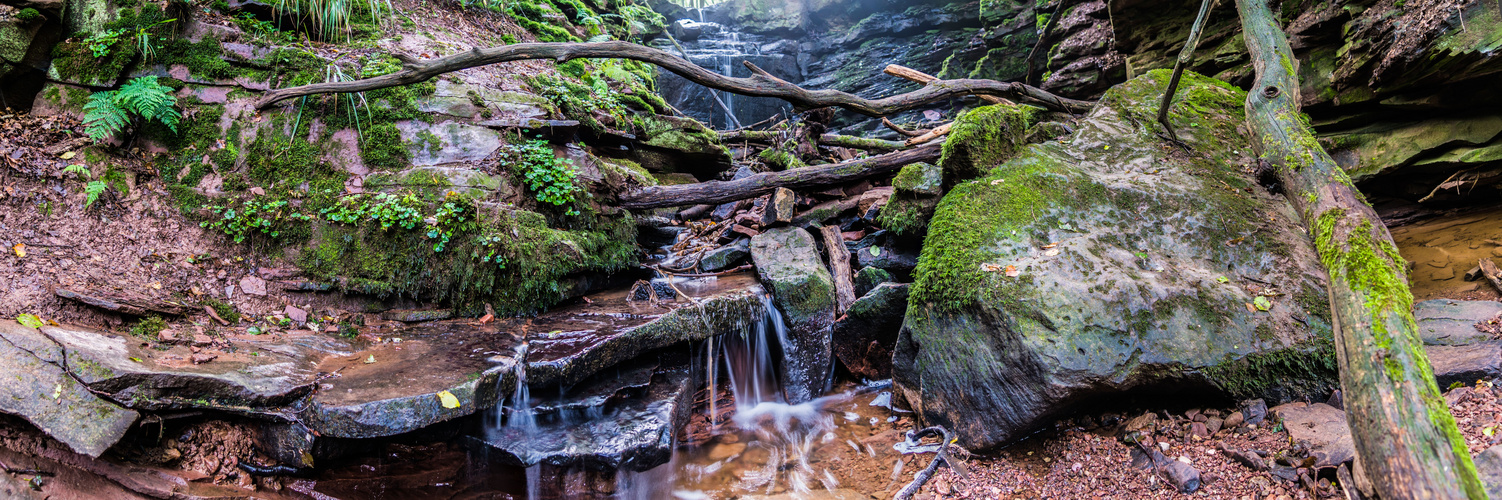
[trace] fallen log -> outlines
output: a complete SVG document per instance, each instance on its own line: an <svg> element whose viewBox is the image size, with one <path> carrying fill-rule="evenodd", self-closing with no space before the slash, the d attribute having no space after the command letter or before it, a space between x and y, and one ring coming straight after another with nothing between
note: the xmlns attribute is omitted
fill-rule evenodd
<svg viewBox="0 0 1502 500"><path fill-rule="evenodd" d="M1358 474L1363 471L1368 485L1378 497L1389 499L1430 498L1486 498L1465 443L1437 387L1411 312L1413 299L1406 276L1406 266L1383 223L1345 173L1318 144L1299 117L1299 86L1288 40L1266 0L1236 0L1256 78L1246 102L1247 121L1260 146L1261 157L1274 165L1292 202L1302 216L1329 276L1328 289L1342 392L1357 454Z"/></svg>
<svg viewBox="0 0 1502 500"><path fill-rule="evenodd" d="M845 244L839 226L820 226L819 232L828 255L828 263L835 287L836 293L836 304L835 317L842 316L856 299L850 262L850 253Z"/></svg>
<svg viewBox="0 0 1502 500"><path fill-rule="evenodd" d="M894 64L890 64L882 70L887 74L926 85L941 80L936 77L914 69ZM1011 103L1010 101L991 95L978 95L982 100L988 103L993 104Z"/></svg>
<svg viewBox="0 0 1502 500"><path fill-rule="evenodd" d="M56 288L53 293L58 297L71 300L101 309L132 316L143 317L155 314L174 316L185 316L191 308L186 305L169 301L162 301L146 298L95 292L84 293L62 288Z"/></svg>
<svg viewBox="0 0 1502 500"><path fill-rule="evenodd" d="M881 120L882 124L892 130L904 136L911 137L915 137L923 135L927 131L919 130L916 131L912 130L908 130L898 125L884 116Z"/></svg>
<svg viewBox="0 0 1502 500"><path fill-rule="evenodd" d="M822 145L867 150L889 151L901 149L907 147L903 142L878 139L873 139L835 134L820 134L817 142ZM786 134L769 131L735 130L719 132L721 140L725 142L746 141L767 144L776 144L790 137Z"/></svg>
<svg viewBox="0 0 1502 500"><path fill-rule="evenodd" d="M1502 272L1494 262L1488 258L1481 258L1478 264L1479 274L1487 279L1499 293L1502 293Z"/></svg>
<svg viewBox="0 0 1502 500"><path fill-rule="evenodd" d="M668 186L649 186L625 193L619 198L619 206L628 209L642 209L701 204L718 204L755 197L772 192L778 187L801 188L838 184L894 171L908 164L938 160L943 142L935 142L915 148L839 163L798 168L784 171L762 173L731 181L709 181L692 184Z"/></svg>
<svg viewBox="0 0 1502 500"><path fill-rule="evenodd" d="M939 126L919 136L913 137L907 140L905 146L913 146L929 142L946 135L952 131L953 121Z"/></svg>
<svg viewBox="0 0 1502 500"><path fill-rule="evenodd" d="M478 48L441 58L418 60L402 54L391 54L404 62L404 69L390 74L350 81L318 83L268 91L255 103L256 109L265 109L283 100L315 94L360 92L418 83L449 72L508 61L539 59L551 59L560 63L579 58L603 58L630 59L654 64L696 83L715 89L749 96L778 98L790 103L799 111L835 106L870 116L883 116L921 107L931 102L972 94L1023 99L1047 108L1074 113L1087 111L1093 103L1065 98L1025 84L978 79L936 80L913 92L879 99L865 99L836 89L807 90L775 77L748 61L742 61L753 75L741 78L725 76L700 67L680 57L658 49L623 41L587 43L525 43L486 48Z"/></svg>

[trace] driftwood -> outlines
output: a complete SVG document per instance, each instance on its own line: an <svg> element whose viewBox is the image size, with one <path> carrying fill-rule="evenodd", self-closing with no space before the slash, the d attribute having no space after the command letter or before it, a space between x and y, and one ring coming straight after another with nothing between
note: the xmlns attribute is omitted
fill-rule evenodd
<svg viewBox="0 0 1502 500"><path fill-rule="evenodd" d="M1463 439L1439 392L1411 311L1413 300L1406 275L1406 266L1384 225L1344 172L1318 144L1299 117L1299 86L1288 41L1267 0L1236 0L1256 77L1246 104L1247 122L1261 148L1260 156L1273 164L1310 232L1328 275L1328 291L1342 391L1357 454L1358 475L1363 473L1377 495L1387 499L1430 498L1487 498Z"/></svg>
<svg viewBox="0 0 1502 500"><path fill-rule="evenodd" d="M894 64L890 64L884 68L884 73L926 85L942 80L917 70ZM1000 104L1004 103L1011 104L1011 101L990 95L978 95L982 100L991 104Z"/></svg>
<svg viewBox="0 0 1502 500"><path fill-rule="evenodd" d="M55 296L75 301L98 308L126 315L141 317L157 314L176 316L186 315L191 309L188 305L167 301L159 301L145 298L97 293L84 293L57 287L54 291Z"/></svg>
<svg viewBox="0 0 1502 500"><path fill-rule="evenodd" d="M906 142L906 146L913 146L929 142L946 135L952 130L953 122L939 126L919 136L910 138Z"/></svg>
<svg viewBox="0 0 1502 500"><path fill-rule="evenodd" d="M948 465L958 473L964 470L951 461L948 452L949 447L954 438L951 432L940 425L908 432L907 439L909 443L915 443L924 437L937 435L942 439L939 449L933 459L927 467L915 475L914 480L906 485L894 495L893 500L907 500L912 498L935 473L940 463Z"/></svg>
<svg viewBox="0 0 1502 500"><path fill-rule="evenodd" d="M1485 277L1493 286L1498 292L1502 292L1502 272L1494 262L1488 258L1483 258L1479 260L1478 266L1480 271L1480 275Z"/></svg>
<svg viewBox="0 0 1502 500"><path fill-rule="evenodd" d="M318 83L268 91L256 103L256 109L265 109L283 100L315 94L359 92L418 83L449 72L508 61L546 59L562 62L580 58L616 58L637 60L654 64L696 83L715 89L749 96L778 98L787 101L800 111L835 106L871 116L883 116L921 107L931 102L972 94L1024 99L1047 108L1074 113L1088 110L1093 103L1064 98L1025 84L976 79L936 80L913 92L879 99L867 99L836 90L807 90L773 76L750 62L744 62L753 75L744 78L730 77L707 70L668 52L624 41L609 41L592 43L525 43L471 50L435 59L417 60L405 55L392 54L404 61L404 69L395 73L351 81Z"/></svg>
<svg viewBox="0 0 1502 500"><path fill-rule="evenodd" d="M839 226L825 225L818 229L828 255L828 261L836 292L836 307L835 316L838 317L844 314L852 303L856 300L850 262L850 253L845 244Z"/></svg>
<svg viewBox="0 0 1502 500"><path fill-rule="evenodd" d="M1177 57L1169 84L1160 103L1157 121L1162 125L1170 139L1177 141L1177 136L1168 120L1168 112L1171 105L1184 68L1191 62L1192 56L1198 45L1203 25L1209 14L1218 0L1202 0L1199 12L1190 30L1185 45L1181 50Z"/></svg>
<svg viewBox="0 0 1502 500"><path fill-rule="evenodd" d="M772 192L778 187L801 188L842 183L894 171L908 164L937 160L941 153L941 142L891 153L833 164L812 166L783 171L762 173L731 181L709 181L692 184L668 186L649 186L622 194L618 206L628 209L642 209L701 204L718 204L755 197Z"/></svg>
<svg viewBox="0 0 1502 500"><path fill-rule="evenodd" d="M902 135L909 137L915 137L923 135L927 131L918 131L908 130L898 125L884 116L881 120L882 124L892 130Z"/></svg>

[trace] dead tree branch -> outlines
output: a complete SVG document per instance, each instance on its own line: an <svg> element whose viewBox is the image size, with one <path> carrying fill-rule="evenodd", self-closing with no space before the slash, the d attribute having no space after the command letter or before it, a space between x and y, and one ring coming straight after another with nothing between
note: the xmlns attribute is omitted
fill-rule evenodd
<svg viewBox="0 0 1502 500"><path fill-rule="evenodd" d="M1318 144L1299 117L1299 86L1287 37L1266 0L1236 0L1256 78L1246 102L1247 122L1260 146L1260 156L1275 166L1290 199L1301 215L1328 273L1328 291L1342 391L1359 463L1380 498L1487 498L1463 439L1437 387L1412 312L1413 299L1406 275L1406 265L1381 220L1355 188L1347 175Z"/></svg>
<svg viewBox="0 0 1502 500"><path fill-rule="evenodd" d="M1218 0L1202 0L1199 12L1192 26L1184 46L1178 54L1169 84L1160 104L1157 120L1165 129L1170 140L1178 141L1177 136L1168 120L1168 113L1183 71L1190 62L1198 44L1203 25L1212 9Z"/></svg>
<svg viewBox="0 0 1502 500"><path fill-rule="evenodd" d="M642 209L701 204L718 204L755 197L771 192L779 187L800 188L843 183L894 171L908 164L937 160L941 153L942 142L935 142L919 147L886 154L833 164L804 167L783 171L762 173L731 181L709 181L692 184L668 186L649 186L622 194L618 206L628 209Z"/></svg>
<svg viewBox="0 0 1502 500"><path fill-rule="evenodd" d="M479 48L440 58L425 60L407 59L403 70L391 74L345 82L318 83L269 91L256 103L257 109L265 109L283 100L314 94L359 92L418 83L449 72L508 61L539 59L551 59L559 63L580 58L615 58L636 60L654 64L694 82L715 89L750 96L778 98L789 102L799 111L835 106L871 116L883 116L921 107L931 102L972 94L1026 100L1047 108L1074 113L1082 112L1092 107L1090 102L1063 98L1037 88L1020 83L975 79L936 80L913 92L879 99L868 99L836 90L807 90L773 76L750 62L745 62L753 76L741 78L722 75L700 67L678 56L653 48L623 41L591 43L526 43L486 48Z"/></svg>

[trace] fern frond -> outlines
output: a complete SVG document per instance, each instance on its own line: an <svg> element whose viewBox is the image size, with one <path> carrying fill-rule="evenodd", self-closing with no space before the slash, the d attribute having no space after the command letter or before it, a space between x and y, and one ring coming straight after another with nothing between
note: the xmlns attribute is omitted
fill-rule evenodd
<svg viewBox="0 0 1502 500"><path fill-rule="evenodd" d="M174 132L182 114L176 109L176 98L172 93L172 88L159 83L156 76L146 76L133 79L121 87L116 96L116 101L120 107L145 119L158 121Z"/></svg>
<svg viewBox="0 0 1502 500"><path fill-rule="evenodd" d="M123 130L129 119L126 110L117 105L116 98L116 91L95 92L90 96L90 100L84 107L85 114L84 121L86 134L95 141L103 140L113 136Z"/></svg>
<svg viewBox="0 0 1502 500"><path fill-rule="evenodd" d="M92 172L85 164L72 164L63 169L63 174L73 174L80 179L92 179Z"/></svg>
<svg viewBox="0 0 1502 500"><path fill-rule="evenodd" d="M95 181L91 181L85 185L85 192L87 196L85 207L86 209L94 203L107 187L105 182L96 180Z"/></svg>

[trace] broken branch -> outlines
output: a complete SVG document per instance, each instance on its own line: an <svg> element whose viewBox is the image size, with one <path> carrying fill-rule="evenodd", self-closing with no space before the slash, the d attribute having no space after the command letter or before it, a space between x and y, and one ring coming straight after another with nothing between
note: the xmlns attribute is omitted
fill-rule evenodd
<svg viewBox="0 0 1502 500"><path fill-rule="evenodd" d="M386 75L344 82L318 83L268 91L256 104L256 109L265 109L283 100L314 94L360 92L422 82L444 73L508 61L539 59L551 59L559 63L580 58L606 58L629 59L652 63L692 81L711 88L750 96L779 98L792 104L799 111L832 106L837 106L870 116L882 116L917 108L935 101L971 94L1026 99L1047 108L1074 113L1087 111L1093 103L1064 98L1025 84L976 79L936 80L913 92L879 99L867 99L837 90L807 90L775 77L748 61L743 63L752 71L752 76L742 78L725 76L700 67L682 58L661 50L623 41L589 43L525 43L471 50L441 58L408 61L403 70Z"/></svg>

